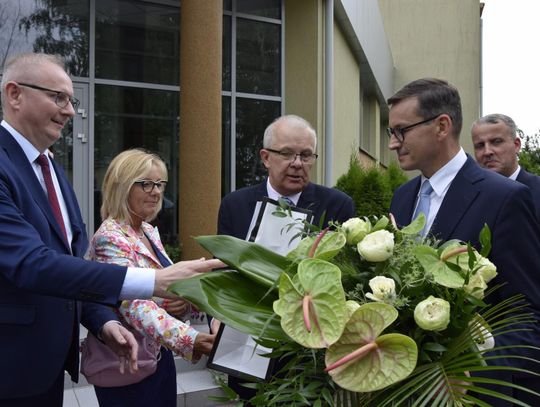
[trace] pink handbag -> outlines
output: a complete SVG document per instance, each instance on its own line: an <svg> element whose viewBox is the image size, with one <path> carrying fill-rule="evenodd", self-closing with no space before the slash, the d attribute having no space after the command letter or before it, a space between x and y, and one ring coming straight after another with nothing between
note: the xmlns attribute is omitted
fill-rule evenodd
<svg viewBox="0 0 540 407"><path fill-rule="evenodd" d="M102 387L117 387L124 386L136 383L153 374L156 370L160 346L152 340L147 338L137 332L131 331L134 335L138 344L138 369L136 373L132 374L127 367L122 375L119 370L119 357L106 345L89 332L87 337L82 344L81 367L81 372L86 378L88 383Z"/></svg>

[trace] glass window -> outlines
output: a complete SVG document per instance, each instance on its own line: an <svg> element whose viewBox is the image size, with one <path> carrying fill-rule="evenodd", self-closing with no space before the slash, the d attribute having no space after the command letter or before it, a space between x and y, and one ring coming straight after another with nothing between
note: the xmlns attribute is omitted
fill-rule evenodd
<svg viewBox="0 0 540 407"><path fill-rule="evenodd" d="M226 10L230 11L231 9L231 0L223 0L223 9Z"/></svg>
<svg viewBox="0 0 540 407"><path fill-rule="evenodd" d="M259 16L277 19L281 18L281 0L237 0L237 12L242 13L251 14Z"/></svg>
<svg viewBox="0 0 540 407"><path fill-rule="evenodd" d="M241 92L270 95L280 95L281 87L281 44L280 25L238 18L237 21L237 62L236 66L237 88L237 92Z"/></svg>
<svg viewBox="0 0 540 407"><path fill-rule="evenodd" d="M10 56L24 52L42 52L60 55L65 59L68 72L72 75L83 77L88 76L89 12L89 0L38 0L29 0L7 1L0 1L0 70Z"/></svg>
<svg viewBox="0 0 540 407"><path fill-rule="evenodd" d="M160 5L139 1L116 0L96 1L96 64L95 69L97 78L115 79L120 80L175 85L179 85L179 44L180 16L179 7Z"/></svg>
<svg viewBox="0 0 540 407"><path fill-rule="evenodd" d="M231 65L232 51L231 20L231 16L223 16L223 26L222 49L222 89L230 91L231 89Z"/></svg>
<svg viewBox="0 0 540 407"><path fill-rule="evenodd" d="M230 180L231 168L231 97L223 96L222 99L222 189L222 196L232 191L231 190Z"/></svg>
<svg viewBox="0 0 540 407"><path fill-rule="evenodd" d="M111 160L119 153L130 148L144 148L156 153L164 160L168 169L168 183L164 198L163 209L154 223L159 227L162 240L166 241L175 241L177 236L178 174L179 92L100 85L96 85L95 92L95 128L94 159L95 211L95 224L97 229L100 223L99 209L101 204L100 191L105 172Z"/></svg>
<svg viewBox="0 0 540 407"><path fill-rule="evenodd" d="M246 186L253 185L262 181L267 173L260 160L259 152L262 147L263 134L266 127L276 118L280 115L281 102L241 98L236 98L236 189Z"/></svg>

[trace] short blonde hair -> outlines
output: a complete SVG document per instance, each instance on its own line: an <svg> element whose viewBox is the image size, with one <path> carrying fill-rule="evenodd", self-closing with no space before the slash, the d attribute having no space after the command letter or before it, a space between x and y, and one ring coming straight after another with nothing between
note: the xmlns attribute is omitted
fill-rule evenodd
<svg viewBox="0 0 540 407"><path fill-rule="evenodd" d="M150 172L153 165L157 166L161 173L161 177L163 181L167 181L167 169L165 164L161 158L157 155L140 149L131 149L118 154L110 163L105 175L102 186L102 197L101 216L103 221L109 217L119 220L130 221L132 212L128 205L128 199L130 191L135 182L142 179ZM161 210L163 198L163 194L161 194L155 213L145 220L146 222L153 220Z"/></svg>

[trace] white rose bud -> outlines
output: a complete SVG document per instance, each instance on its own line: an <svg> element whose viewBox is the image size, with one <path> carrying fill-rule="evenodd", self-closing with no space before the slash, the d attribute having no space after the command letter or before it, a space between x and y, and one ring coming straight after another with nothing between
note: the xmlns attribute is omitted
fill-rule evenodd
<svg viewBox="0 0 540 407"><path fill-rule="evenodd" d="M487 284L483 278L479 271L475 274L470 276L468 284L463 287L466 292L479 299L483 299L485 290L487 288Z"/></svg>
<svg viewBox="0 0 540 407"><path fill-rule="evenodd" d="M430 296L416 305L414 312L414 319L419 327L425 330L432 331L441 331L447 328L450 320L450 305L446 300Z"/></svg>
<svg viewBox="0 0 540 407"><path fill-rule="evenodd" d="M478 254L477 258L480 257L477 266L481 267L479 268L477 272L483 279L486 283L489 283L497 274L496 267L491 261L486 258L479 255Z"/></svg>
<svg viewBox="0 0 540 407"><path fill-rule="evenodd" d="M394 300L396 295L395 288L395 282L392 278L388 278L383 276L376 276L369 281L369 285L373 293L366 293L366 297L372 300L380 302L390 303Z"/></svg>
<svg viewBox="0 0 540 407"><path fill-rule="evenodd" d="M357 217L355 218L351 218L342 224L342 230L345 235L347 240L347 244L351 245L355 245L359 243L371 230L371 226L370 222L365 221Z"/></svg>
<svg viewBox="0 0 540 407"><path fill-rule="evenodd" d="M365 237L357 246L358 251L365 260L372 262L381 262L386 260L393 255L394 241L394 235L390 232L386 230L379 230L366 235Z"/></svg>

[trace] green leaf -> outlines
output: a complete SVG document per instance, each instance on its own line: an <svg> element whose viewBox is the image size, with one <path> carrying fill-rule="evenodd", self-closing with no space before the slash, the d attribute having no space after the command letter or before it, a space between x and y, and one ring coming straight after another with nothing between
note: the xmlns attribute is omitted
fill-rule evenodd
<svg viewBox="0 0 540 407"><path fill-rule="evenodd" d="M336 266L321 259L304 259L298 266L298 273L292 281L286 273L282 274L279 285L279 299L274 304L274 311L281 316L281 325L283 329L290 337L303 346L311 348L321 348L326 347L338 340L343 330L348 317L343 288L341 284L341 270ZM309 319L311 326L311 331L307 329L304 319L304 312L303 301L305 297L309 300Z"/></svg>
<svg viewBox="0 0 540 407"><path fill-rule="evenodd" d="M346 238L344 234L340 232L328 231L323 237L319 243L314 254L314 258L325 260L330 260L335 257L346 244ZM287 258L292 259L301 260L307 258L311 248L316 239L316 236L308 236L300 241L299 245L287 255Z"/></svg>
<svg viewBox="0 0 540 407"><path fill-rule="evenodd" d="M272 311L272 302L278 298L275 292L268 294L266 287L258 285L238 272L216 271L177 281L170 286L169 290L195 304L198 308L226 324L240 331L250 335L279 340L288 340L280 325L279 320Z"/></svg>
<svg viewBox="0 0 540 407"><path fill-rule="evenodd" d="M424 227L426 223L426 219L424 214L421 211L420 215L409 224L401 229L400 230L401 233L407 235L415 235L420 233Z"/></svg>
<svg viewBox="0 0 540 407"><path fill-rule="evenodd" d="M384 229L388 226L389 222L389 220L386 216L382 216L372 228L370 232L370 233L375 231Z"/></svg>
<svg viewBox="0 0 540 407"><path fill-rule="evenodd" d="M405 378L413 371L416 365L418 354L417 346L413 339L407 336L393 333L380 336L381 332L396 320L398 313L394 307L383 303L369 303L363 305L356 311L348 322L341 338L327 350L325 361L328 366L355 351L361 347L373 343L377 346L362 357L348 362L329 372L335 382L342 388L357 392L370 392L384 388Z"/></svg>
<svg viewBox="0 0 540 407"><path fill-rule="evenodd" d="M481 252L480 251L481 256L486 257L488 256L491 250L491 232L488 225L486 224L485 223L480 233L479 239L482 247Z"/></svg>
<svg viewBox="0 0 540 407"><path fill-rule="evenodd" d="M292 261L289 259L252 242L248 242L231 236L221 235L214 236L199 236L194 239L214 256L252 280L267 287L272 287L278 279L283 271L289 269L292 265Z"/></svg>
<svg viewBox="0 0 540 407"><path fill-rule="evenodd" d="M424 269L425 272L433 275L433 279L438 284L450 288L461 288L464 284L464 280L458 272L453 271L451 267L440 259L437 250L428 246L420 245L413 248L413 253Z"/></svg>

